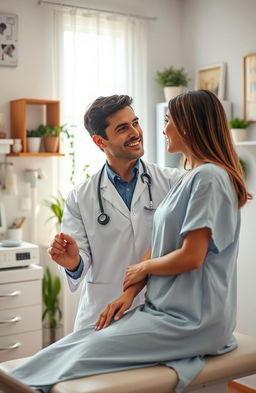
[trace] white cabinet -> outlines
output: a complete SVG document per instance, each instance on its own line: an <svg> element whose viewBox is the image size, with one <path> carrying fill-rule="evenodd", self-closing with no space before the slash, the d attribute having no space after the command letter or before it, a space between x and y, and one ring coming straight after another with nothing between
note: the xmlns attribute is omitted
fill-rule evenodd
<svg viewBox="0 0 256 393"><path fill-rule="evenodd" d="M180 162L181 158L181 153L174 153L172 154L167 152L167 145L165 136L163 135L163 131L165 127L165 117L168 107L167 101L162 103L158 103L156 107L156 161L159 166L164 167L179 167Z"/></svg>
<svg viewBox="0 0 256 393"><path fill-rule="evenodd" d="M35 265L31 265L27 267L14 269L6 269L0 270L0 362L28 356L33 354L42 348L42 328L41 319L42 311L41 288L41 282L43 275L43 271L42 267Z"/></svg>

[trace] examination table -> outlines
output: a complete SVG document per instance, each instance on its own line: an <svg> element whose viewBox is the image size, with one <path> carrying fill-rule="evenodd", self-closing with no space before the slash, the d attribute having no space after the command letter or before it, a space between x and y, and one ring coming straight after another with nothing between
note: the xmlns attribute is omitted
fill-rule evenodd
<svg viewBox="0 0 256 393"><path fill-rule="evenodd" d="M173 393L177 382L177 377L175 371L165 366L150 367L125 371L111 373L66 381L58 383L51 389L51 393ZM227 393L227 386L229 381L250 375L256 374L256 337L251 337L240 333L236 333L238 344L238 348L233 351L223 355L207 357L205 367L185 390L185 392L204 393ZM5 377L4 373L0 373L0 393L30 393L34 392L32 389L23 387L7 376ZM8 361L1 364L1 368L8 371L25 360L23 359Z"/></svg>

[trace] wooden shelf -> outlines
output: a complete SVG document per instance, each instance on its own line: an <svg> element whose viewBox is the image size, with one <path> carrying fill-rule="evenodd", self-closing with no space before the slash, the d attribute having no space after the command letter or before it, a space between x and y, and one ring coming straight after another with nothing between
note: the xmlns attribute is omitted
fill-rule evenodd
<svg viewBox="0 0 256 393"><path fill-rule="evenodd" d="M48 156L59 156L64 155L59 152L55 153L45 153L47 152L31 153L27 152L27 138L26 134L27 128L27 118L26 120L27 112L26 114L27 105L41 105L46 107L46 115L45 124L50 125L56 126L60 126L60 101L54 100L38 99L23 98L19 99L10 101L11 111L11 137L14 139L21 139L23 148L22 152L18 154L11 153L9 156Z"/></svg>
<svg viewBox="0 0 256 393"><path fill-rule="evenodd" d="M41 152L37 153L21 152L22 153L14 154L16 153L11 153L7 154L7 156L18 157L33 157L31 156L38 157L43 157L58 156L62 156L66 155L62 153L57 153Z"/></svg>

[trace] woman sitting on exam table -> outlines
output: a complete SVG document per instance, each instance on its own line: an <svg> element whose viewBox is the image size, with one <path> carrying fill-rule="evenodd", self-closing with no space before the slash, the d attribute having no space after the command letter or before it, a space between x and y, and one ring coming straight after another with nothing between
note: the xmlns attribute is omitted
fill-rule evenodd
<svg viewBox="0 0 256 393"><path fill-rule="evenodd" d="M204 364L204 356L224 353L233 350L236 346L236 340L232 334L236 323L236 266L240 225L240 208L252 197L246 190L241 167L233 146L224 110L218 98L208 90L199 90L186 92L174 98L169 102L164 133L167 140L169 153L183 152L190 169L176 182L155 212L152 240L152 254L148 253L143 262L129 266L124 281L124 294L108 306L94 326L72 333L30 358L27 362L13 370L10 375L42 392L48 392L53 384L61 381L93 375L162 364L176 369L179 381L175 392L181 392L201 370ZM142 289L147 284L146 300L144 304L124 314L130 306L135 295ZM66 247L77 247L73 239Z"/></svg>

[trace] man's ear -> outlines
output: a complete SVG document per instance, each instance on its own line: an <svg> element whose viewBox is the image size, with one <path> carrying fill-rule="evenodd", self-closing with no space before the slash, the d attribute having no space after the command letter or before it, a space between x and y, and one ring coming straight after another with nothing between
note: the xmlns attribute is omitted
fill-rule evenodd
<svg viewBox="0 0 256 393"><path fill-rule="evenodd" d="M99 135L93 135L92 138L93 142L101 149L103 150L106 146L105 141L103 137Z"/></svg>

